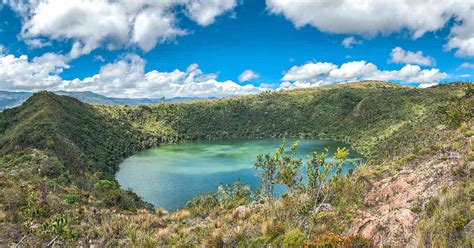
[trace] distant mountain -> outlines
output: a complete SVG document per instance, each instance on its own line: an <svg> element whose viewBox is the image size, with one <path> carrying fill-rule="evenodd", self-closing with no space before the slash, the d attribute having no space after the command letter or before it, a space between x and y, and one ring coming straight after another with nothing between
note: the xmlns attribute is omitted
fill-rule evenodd
<svg viewBox="0 0 474 248"><path fill-rule="evenodd" d="M16 92L0 91L0 111L2 111L6 108L14 107L19 105L28 99L32 94L33 93L27 92Z"/></svg>
<svg viewBox="0 0 474 248"><path fill-rule="evenodd" d="M118 98L108 97L88 91L81 92L65 91L56 91L55 94L68 96L73 97L83 102L91 104L114 105L133 105L152 104L164 102L180 102L196 100L207 99L214 99L212 98L206 98L184 97L178 97L166 99L158 98ZM6 108L14 107L19 105L26 101L34 93L28 92L18 92L0 91L0 111L2 111Z"/></svg>

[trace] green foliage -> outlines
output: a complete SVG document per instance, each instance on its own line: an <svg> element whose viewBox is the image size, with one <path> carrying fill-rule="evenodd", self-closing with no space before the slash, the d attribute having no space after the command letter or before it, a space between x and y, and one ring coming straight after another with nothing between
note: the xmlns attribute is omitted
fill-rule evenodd
<svg viewBox="0 0 474 248"><path fill-rule="evenodd" d="M368 240L360 236L342 236L331 232L327 232L320 235L315 236L310 244L310 247L324 248L345 247L356 247L360 248L367 247L372 247Z"/></svg>
<svg viewBox="0 0 474 248"><path fill-rule="evenodd" d="M463 122L466 122L472 119L474 114L473 113L473 108L472 103L464 101L459 100L459 101L453 104L447 105L449 106L444 106L440 108L444 115L445 120L447 121L452 128L456 128L460 127Z"/></svg>
<svg viewBox="0 0 474 248"><path fill-rule="evenodd" d="M206 218L213 219L212 228L219 228L220 234L211 238L221 244L237 245L236 241L250 234L249 243L259 247L263 244L280 245L286 239L289 245L299 241L300 233L291 231L282 236L285 230L297 230L317 237L308 237L309 245L326 243L330 247L350 244L354 247L364 247L366 240L335 235L317 236L326 230L342 232L354 214L351 209L362 206L363 182L341 174L341 170L348 151L338 150L331 161L326 152L313 154L305 163L294 157L295 146L285 152L285 146L281 147L273 154L260 155L255 166L262 182L261 193L271 199L274 184L282 183L293 192L269 204L267 200L249 203L257 198L243 185L221 186L218 192L198 197L189 202L186 216L167 226L160 217L139 211L119 211L150 207L131 191L122 190L113 178L119 164L124 158L141 150L164 143L225 138L266 137L299 137L329 139L345 141L373 162L410 157L414 159L421 154L441 150L435 147L443 143L453 131L444 127L462 125L472 117L472 85L463 83L452 83L424 89L405 87L387 83L364 82L352 84L279 92L268 92L258 95L208 101L199 101L138 106L92 106L68 97L42 92L35 94L21 106L0 112L0 185L5 188L0 193L0 205L4 206L8 226L20 236L19 229L34 236L38 233L37 224L45 223L46 240L58 235L74 244L81 238L106 239L108 246L124 245L120 241L127 240L138 246L178 245L180 241L190 245L211 234L209 227L199 225L193 229L189 228L196 221ZM467 197L452 193L455 198L443 197L421 211L426 211L421 231L424 243L466 245L453 240L463 239L461 227L473 217L460 202L468 202ZM231 214L235 207L254 203L259 206L248 219L233 218ZM393 168L386 164L374 169L380 177L393 172ZM336 211L315 213L325 202L330 202ZM302 187L301 176L308 176L308 186ZM261 237L255 227L266 226ZM306 175L300 175L302 165L306 165ZM40 183L46 183L50 188L41 190ZM274 222L263 225L270 218ZM45 240L35 241L43 245Z"/></svg>
<svg viewBox="0 0 474 248"><path fill-rule="evenodd" d="M368 157L380 159L418 150L420 145L426 147L434 144L437 140L430 138L432 132L438 125L446 123L444 116L453 116L454 120L459 117L463 120L469 117L472 95L467 93L472 88L469 84L455 83L427 89L408 88L386 83L365 82L339 86L322 87L300 90L264 93L259 95L209 101L197 101L182 103L169 103L141 106L91 106L66 96L59 96L46 92L36 93L21 106L6 110L0 114L0 144L2 153L7 153L18 147L31 147L53 151L71 174L77 175L100 172L100 176L106 179L112 179L118 165L122 159L136 152L165 142L169 143L187 140L195 140L240 137L302 137L325 138L349 142L354 148ZM456 106L460 100L462 108L446 112L438 110L444 106Z"/></svg>
<svg viewBox="0 0 474 248"><path fill-rule="evenodd" d="M261 154L257 156L257 160L255 164L255 168L260 181L262 196L269 198L273 192L274 184L277 183L286 186L290 192L296 190L301 184L302 176L299 170L302 165L302 161L299 159L295 159L298 143L296 142L292 145L289 154L285 154L285 141L283 141L279 148L275 149L275 154L271 155L270 153L263 155Z"/></svg>
<svg viewBox="0 0 474 248"><path fill-rule="evenodd" d="M71 194L66 195L65 200L67 203L72 204L73 204L79 201L79 196L75 194L71 193Z"/></svg>
<svg viewBox="0 0 474 248"><path fill-rule="evenodd" d="M318 183L318 178L321 173L319 172L320 168L320 167L324 165L328 155L328 149L325 149L325 151L319 154L315 151L312 152L311 156L307 162L306 164L307 166L306 172L308 179L308 187L311 188L316 188Z"/></svg>
<svg viewBox="0 0 474 248"><path fill-rule="evenodd" d="M302 176L299 172L299 168L303 165L301 159L295 159L296 151L298 144L296 141L291 147L289 156L284 154L285 150L285 146L283 143L277 151L274 156L274 161L278 163L277 183L284 185L291 191L295 191L300 185L302 180Z"/></svg>
<svg viewBox="0 0 474 248"><path fill-rule="evenodd" d="M469 236L464 232L464 228L469 220L472 220L473 216L472 209L470 205L471 198L474 193L474 183L471 181L466 181L456 188L447 189L439 198L435 198L428 202L425 208L422 220L418 223L418 230L420 237L420 246L431 247L468 247L473 243Z"/></svg>
<svg viewBox="0 0 474 248"><path fill-rule="evenodd" d="M231 208L246 204L251 201L257 199L249 184L243 184L238 180L232 185L219 185L216 192L209 193L204 195L200 195L195 197L186 204L187 208L191 209L194 213L205 214L209 213L213 209L218 206L222 208Z"/></svg>
<svg viewBox="0 0 474 248"><path fill-rule="evenodd" d="M100 180L96 182L93 187L95 191L104 192L109 191L117 188L117 185L115 181L105 180Z"/></svg>
<svg viewBox="0 0 474 248"><path fill-rule="evenodd" d="M264 197L269 198L273 195L273 189L275 184L277 180L277 164L273 158L268 154L263 155L259 154L256 162L254 166L257 172L257 176L259 177L260 181L260 188L261 192Z"/></svg>
<svg viewBox="0 0 474 248"><path fill-rule="evenodd" d="M42 228L46 233L52 233L57 235L61 234L65 232L68 226L69 222L67 218L63 216L62 216L55 218L50 221L43 223Z"/></svg>
<svg viewBox="0 0 474 248"><path fill-rule="evenodd" d="M293 247L302 247L306 238L306 234L305 234L298 229L294 229L290 231L285 233L282 238L282 242L281 246L284 247L290 248Z"/></svg>

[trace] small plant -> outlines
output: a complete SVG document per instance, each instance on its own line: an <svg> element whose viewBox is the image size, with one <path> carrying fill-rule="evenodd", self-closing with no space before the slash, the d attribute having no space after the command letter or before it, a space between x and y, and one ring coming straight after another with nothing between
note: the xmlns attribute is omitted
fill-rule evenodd
<svg viewBox="0 0 474 248"><path fill-rule="evenodd" d="M358 235L354 236L343 236L338 234L332 233L327 231L323 234L315 236L311 241L310 247L324 248L329 247L371 247L370 241Z"/></svg>
<svg viewBox="0 0 474 248"><path fill-rule="evenodd" d="M73 204L79 200L79 196L75 194L71 193L67 195L66 194L65 200L67 203L72 204Z"/></svg>
<svg viewBox="0 0 474 248"><path fill-rule="evenodd" d="M104 180L100 180L94 184L93 188L97 191L102 192L113 189L117 188L117 186L115 182L114 181Z"/></svg>
<svg viewBox="0 0 474 248"><path fill-rule="evenodd" d="M306 237L306 235L298 229L294 229L290 231L285 233L283 237L282 243L282 247L289 247L287 248L294 247L301 247L304 245Z"/></svg>
<svg viewBox="0 0 474 248"><path fill-rule="evenodd" d="M68 226L69 222L67 218L63 216L61 216L59 217L54 219L50 221L43 223L42 227L43 231L47 232L48 233L52 233L58 235L59 235L65 232L65 231Z"/></svg>

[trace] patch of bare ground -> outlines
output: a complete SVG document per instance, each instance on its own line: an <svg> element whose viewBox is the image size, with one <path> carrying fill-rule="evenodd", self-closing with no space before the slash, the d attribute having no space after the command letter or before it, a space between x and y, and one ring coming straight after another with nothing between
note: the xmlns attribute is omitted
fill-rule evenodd
<svg viewBox="0 0 474 248"><path fill-rule="evenodd" d="M459 179L452 173L452 169L458 167L463 167L464 163L459 153L455 152L440 152L435 155L426 155L408 163L395 175L383 179L376 182L368 193L365 198L365 206L364 211L359 211L358 215L348 231L348 234L359 234L366 238L371 239L376 247L381 247L388 244L392 247L416 247L419 239L416 234L416 228L421 216L422 209L424 209L431 198L437 196L443 187L453 187Z"/></svg>

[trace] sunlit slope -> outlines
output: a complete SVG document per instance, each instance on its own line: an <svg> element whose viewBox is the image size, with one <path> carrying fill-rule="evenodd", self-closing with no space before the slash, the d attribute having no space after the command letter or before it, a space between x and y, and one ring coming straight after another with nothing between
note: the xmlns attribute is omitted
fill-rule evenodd
<svg viewBox="0 0 474 248"><path fill-rule="evenodd" d="M0 115L0 142L4 153L20 147L30 147L53 150L64 163L70 165L77 170L98 170L112 177L119 162L125 157L137 151L166 142L175 142L187 140L245 137L279 137L300 136L348 141L358 151L371 158L393 157L403 153L435 145L440 141L440 136L450 123L446 111L453 106L458 106L460 102L464 103L459 111L462 118L466 118L466 106L472 106L472 84L464 83L454 83L425 89L421 89L380 82L364 82L297 90L265 93L257 95L217 100L209 100L136 106L105 106L84 104L70 97L60 96L46 92L37 93L21 106L7 110Z"/></svg>
<svg viewBox="0 0 474 248"><path fill-rule="evenodd" d="M347 141L365 155L389 156L401 152L422 147L431 141L425 138L434 133L437 128L443 128L447 120L443 109L466 98L466 92L472 85L456 83L425 89L402 87L395 84L375 82L368 82L280 92L270 92L259 95L210 101L200 101L178 104L164 104L129 107L96 107L103 115L151 135L157 135L165 141L170 141L235 137L271 137L300 136L333 139Z"/></svg>

